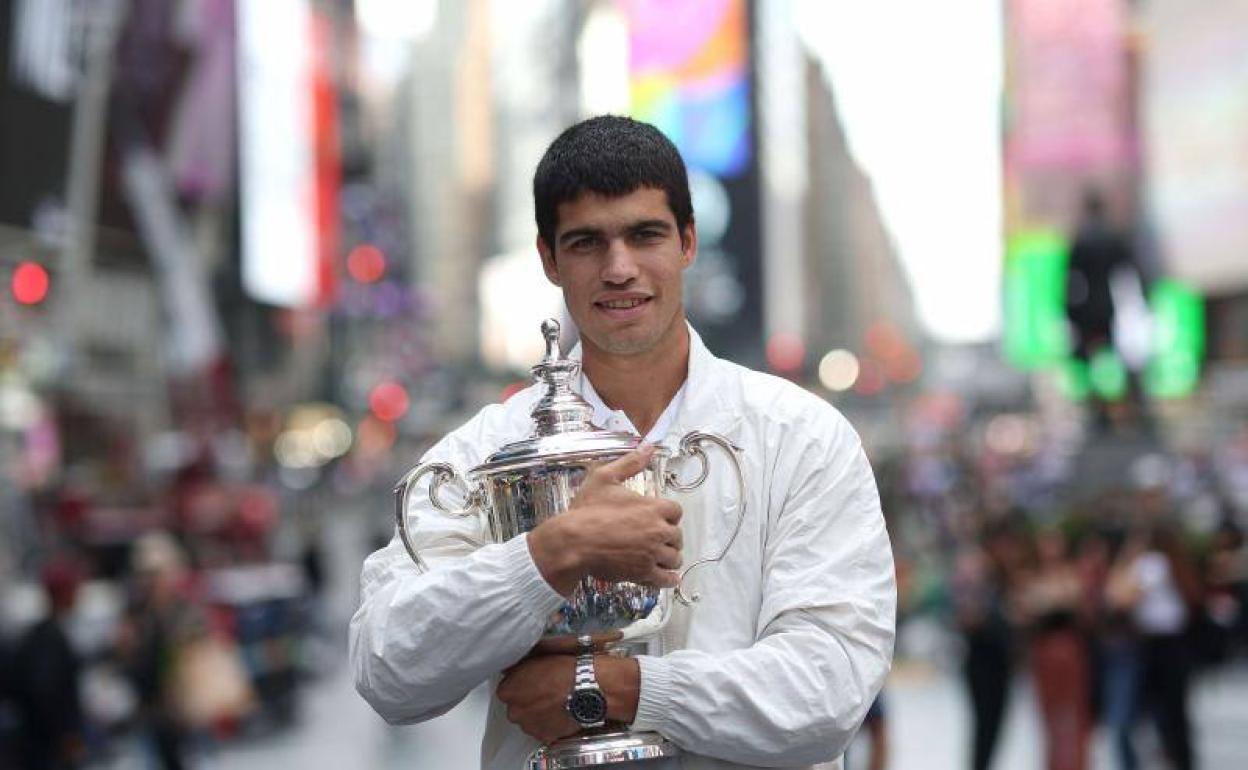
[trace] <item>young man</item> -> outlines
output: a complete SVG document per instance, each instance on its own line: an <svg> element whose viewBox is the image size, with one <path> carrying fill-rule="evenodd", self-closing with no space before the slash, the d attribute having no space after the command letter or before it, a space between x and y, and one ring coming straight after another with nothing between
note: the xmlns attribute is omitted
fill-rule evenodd
<svg viewBox="0 0 1248 770"><path fill-rule="evenodd" d="M748 488L748 517L725 560L689 574L701 603L677 607L647 655L625 658L597 655L592 664L610 719L662 734L685 750L682 758L646 763L646 770L808 766L840 756L876 695L892 660L895 596L892 558L872 474L855 432L832 406L788 382L713 357L684 319L681 276L697 254L697 238L685 168L676 148L651 125L608 115L569 128L547 149L534 178L539 250L546 276L560 288L580 332L581 394L594 406L598 425L631 429L652 443L669 444L693 428L717 432L741 447ZM397 539L365 562L361 604L351 626L351 657L360 693L391 723L412 723L441 715L486 679L494 690L481 752L483 770L518 770L538 744L579 732L566 708L576 666L573 654L530 654L549 616L584 574L672 586L678 566L722 545L731 531L736 492L731 473L716 473L681 507L632 493L619 483L644 467L652 450L643 448L591 472L569 511L506 543L489 545L480 521L440 515L422 500L418 538L431 570L422 574ZM491 405L439 443L424 457L470 469L504 444L527 436L539 388L531 387L502 404Z"/></svg>

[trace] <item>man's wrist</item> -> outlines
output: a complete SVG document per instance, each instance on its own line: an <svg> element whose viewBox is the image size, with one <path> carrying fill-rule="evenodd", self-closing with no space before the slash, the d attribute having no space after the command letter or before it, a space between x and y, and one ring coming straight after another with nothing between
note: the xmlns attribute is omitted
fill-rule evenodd
<svg viewBox="0 0 1248 770"><path fill-rule="evenodd" d="M607 717L610 721L628 724L634 721L640 693L640 666L634 658L599 654L594 657L595 671L599 686L605 694L607 703Z"/></svg>
<svg viewBox="0 0 1248 770"><path fill-rule="evenodd" d="M558 592L565 597L571 594L584 572L580 562L578 550L572 546L566 530L556 518L546 521L531 531L527 538L530 555L543 578Z"/></svg>

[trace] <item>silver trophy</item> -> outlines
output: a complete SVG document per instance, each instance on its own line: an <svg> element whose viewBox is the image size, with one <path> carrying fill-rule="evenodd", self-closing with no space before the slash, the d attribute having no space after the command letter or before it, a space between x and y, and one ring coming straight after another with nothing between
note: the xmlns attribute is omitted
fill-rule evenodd
<svg viewBox="0 0 1248 770"><path fill-rule="evenodd" d="M547 345L544 359L532 368L534 379L548 388L531 413L535 424L530 437L505 445L465 475L447 463L425 462L408 471L395 488L397 530L411 558L423 569L427 568L411 538L415 516L409 520L409 499L421 478L431 474L427 495L434 508L454 516L484 516L493 541L502 543L568 510L591 465L623 456L637 447L642 439L629 433L605 431L591 423L593 408L570 388L581 362L560 356L557 343L559 322L548 318L541 327ZM688 492L700 487L710 473L707 445L721 448L731 462L738 488L736 519L727 542L717 552L692 562L681 571L678 586L669 590L627 581L610 581L587 576L580 581L565 604L549 618L539 646L550 649L594 648L622 656L661 630L669 618L673 600L688 604L701 598L683 591L684 578L694 569L723 559L735 540L745 516L745 482L736 447L720 435L694 430L682 437L675 453L657 446L648 467L624 483L638 494L660 497L669 490ZM526 770L558 770L601 766L676 756L680 749L656 732L629 731L623 724L609 723L539 748L529 758ZM448 506L439 494L446 484L455 484L466 495L463 507ZM682 481L680 471L695 460L697 472L690 481Z"/></svg>

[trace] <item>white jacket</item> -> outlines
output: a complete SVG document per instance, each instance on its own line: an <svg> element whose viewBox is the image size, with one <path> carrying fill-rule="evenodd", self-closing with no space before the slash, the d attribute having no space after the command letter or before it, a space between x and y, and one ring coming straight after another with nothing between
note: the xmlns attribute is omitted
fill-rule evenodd
<svg viewBox="0 0 1248 770"><path fill-rule="evenodd" d="M854 429L831 405L793 384L713 357L693 331L685 396L664 444L671 448L691 429L719 432L741 448L748 493L748 516L731 551L722 562L692 570L686 583L703 601L688 607L675 603L670 623L639 660L642 681L634 728L658 731L685 749L682 758L643 764L645 770L701 770L764 767L800 768L834 760L843 752L882 685L892 659L896 599L892 556L872 473ZM432 569L422 575L397 539L368 558L363 568L361 604L350 625L350 656L359 693L391 724L414 723L444 714L475 687L522 658L539 639L547 617L564 599L544 581L530 556L524 534L502 544L488 544L484 520L438 515L424 494L412 494L419 550ZM502 404L490 405L431 449L422 460L450 462L463 473L531 430L530 410L540 394L532 386ZM711 477L696 491L674 498L683 505L684 563L719 549L731 532L737 482L723 455L711 448ZM520 770L537 743L507 721L501 702L492 697L482 748L482 770Z"/></svg>

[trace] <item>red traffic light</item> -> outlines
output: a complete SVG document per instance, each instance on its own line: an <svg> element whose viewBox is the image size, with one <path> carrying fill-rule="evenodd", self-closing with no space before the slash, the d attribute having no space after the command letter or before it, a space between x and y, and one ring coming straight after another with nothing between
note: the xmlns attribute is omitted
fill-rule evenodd
<svg viewBox="0 0 1248 770"><path fill-rule="evenodd" d="M11 286L11 292L14 298L19 304L28 305L34 305L43 301L47 295L50 282L48 273L43 266L35 262L27 261L18 264L12 275Z"/></svg>

